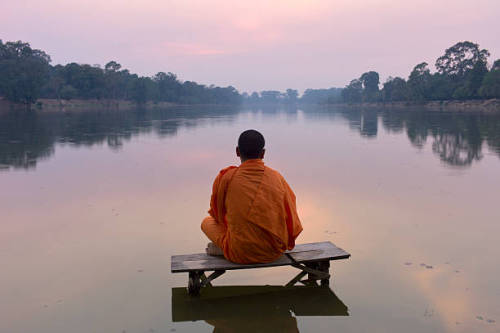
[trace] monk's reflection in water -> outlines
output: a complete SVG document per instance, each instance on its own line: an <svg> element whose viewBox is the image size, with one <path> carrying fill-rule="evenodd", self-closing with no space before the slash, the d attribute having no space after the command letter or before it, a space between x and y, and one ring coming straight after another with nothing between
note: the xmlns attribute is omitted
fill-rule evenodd
<svg viewBox="0 0 500 333"><path fill-rule="evenodd" d="M186 288L172 288L172 321L175 322L203 320L214 327L214 332L298 332L296 316L348 316L348 308L333 292L329 287L319 287L299 286L293 287L271 286L222 286L204 288L200 297L189 297Z"/></svg>

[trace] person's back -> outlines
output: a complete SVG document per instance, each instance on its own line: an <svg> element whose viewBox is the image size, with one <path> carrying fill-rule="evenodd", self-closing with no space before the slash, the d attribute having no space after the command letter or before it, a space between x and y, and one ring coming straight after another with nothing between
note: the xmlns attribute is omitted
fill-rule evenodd
<svg viewBox="0 0 500 333"><path fill-rule="evenodd" d="M237 154L242 160L240 167L229 167L221 171L214 182L209 214L202 223L202 229L211 241L223 250L224 256L233 262L242 263L270 262L276 260L284 251L294 248L296 238L302 230L301 224L296 211L295 195L282 176L276 171L264 165L263 159L264 153L264 138L258 131L250 130L242 133L238 141Z"/></svg>

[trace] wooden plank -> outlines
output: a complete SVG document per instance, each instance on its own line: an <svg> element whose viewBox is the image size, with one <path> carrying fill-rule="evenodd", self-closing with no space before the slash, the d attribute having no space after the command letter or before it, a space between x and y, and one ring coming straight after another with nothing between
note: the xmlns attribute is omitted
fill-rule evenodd
<svg viewBox="0 0 500 333"><path fill-rule="evenodd" d="M171 267L171 272L173 273L195 271L231 270L270 267L289 265L293 262L285 256L281 256L278 260L268 263L247 264L245 265L233 263L219 256L209 256L205 254L198 254L190 258L198 260L179 260L178 256L172 256Z"/></svg>
<svg viewBox="0 0 500 333"><path fill-rule="evenodd" d="M282 256L275 261L270 263L250 264L243 265L230 262L225 259L221 256L210 256L204 253L196 253L198 254L178 255L172 256L171 261L171 273L195 271L230 270L258 268L290 265L294 262L286 256ZM326 260L336 260L349 258L350 254L339 248L330 242L320 242L316 243L299 244L291 251L286 251L297 263Z"/></svg>
<svg viewBox="0 0 500 333"><path fill-rule="evenodd" d="M306 262L328 260L335 260L346 259L350 257L350 254L328 241L324 242L313 243L303 244L299 244L292 250L286 252L296 261L301 263Z"/></svg>

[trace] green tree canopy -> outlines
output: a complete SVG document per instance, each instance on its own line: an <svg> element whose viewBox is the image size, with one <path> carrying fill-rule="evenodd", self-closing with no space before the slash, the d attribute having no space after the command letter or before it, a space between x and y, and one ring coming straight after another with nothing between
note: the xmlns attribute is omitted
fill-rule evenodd
<svg viewBox="0 0 500 333"><path fill-rule="evenodd" d="M468 41L456 43L456 44L445 50L445 54L437 59L435 66L440 74L463 76L468 71L473 69L478 62L482 62L486 63L487 59L490 54L486 49L480 49L479 45Z"/></svg>
<svg viewBox="0 0 500 333"><path fill-rule="evenodd" d="M363 88L363 84L361 80L359 79L354 79L343 89L342 93L342 97L346 102L351 103L361 102L362 100Z"/></svg>
<svg viewBox="0 0 500 333"><path fill-rule="evenodd" d="M24 43L20 41L14 42L8 42L4 44L0 39L0 94L5 96L9 100L16 102L21 102L29 105L37 100L44 84L48 78L50 58L45 52L36 49L32 49L28 43Z"/></svg>

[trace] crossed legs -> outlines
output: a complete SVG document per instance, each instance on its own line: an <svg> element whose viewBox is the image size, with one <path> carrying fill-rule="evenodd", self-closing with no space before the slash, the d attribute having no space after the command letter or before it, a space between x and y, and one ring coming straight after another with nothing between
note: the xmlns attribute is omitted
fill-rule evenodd
<svg viewBox="0 0 500 333"><path fill-rule="evenodd" d="M227 227L223 224L216 221L212 216L208 216L202 221L201 228L205 234L212 242L207 245L207 254L212 255L223 255L222 248L223 250L223 242L227 231Z"/></svg>

